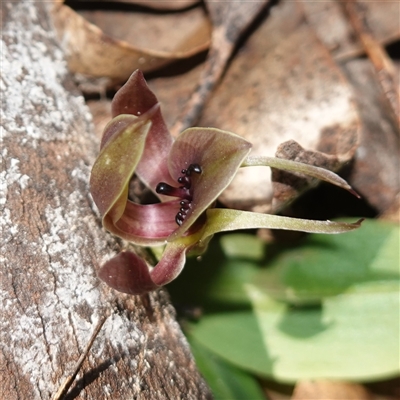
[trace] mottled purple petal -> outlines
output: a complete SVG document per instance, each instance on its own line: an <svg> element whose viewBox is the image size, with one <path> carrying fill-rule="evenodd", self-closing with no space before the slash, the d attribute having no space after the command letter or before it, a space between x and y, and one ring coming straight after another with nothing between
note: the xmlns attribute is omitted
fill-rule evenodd
<svg viewBox="0 0 400 400"><path fill-rule="evenodd" d="M176 278L181 272L184 266L186 259L186 252L188 249L187 245L180 243L172 242L167 244L161 259L151 272L151 275L153 282L160 286L164 285L170 282Z"/></svg>
<svg viewBox="0 0 400 400"><path fill-rule="evenodd" d="M173 140L163 119L160 109L152 115L151 120L152 124L147 137L142 159L136 168L136 172L143 182L155 193L155 188L158 182L162 181L171 184L173 183L169 173L167 163L168 155L172 145ZM116 94L112 102L112 113L114 117L121 114L132 114L138 116L142 115L155 106L158 102L157 98L149 88L145 80L141 71L136 70L122 88ZM163 195L158 197L166 199Z"/></svg>
<svg viewBox="0 0 400 400"><path fill-rule="evenodd" d="M128 201L128 189L130 180L144 154L146 136L149 132L152 116L160 109L157 103L153 108L139 117L124 114L116 117L108 124L105 130L105 139L103 143L103 148L93 167L91 177L91 191L93 198L103 217L103 224L106 229L121 237L141 245L152 245L164 243L166 239L177 227L175 220L175 216L179 207L179 202L166 202L166 204L142 205L134 204Z"/></svg>
<svg viewBox="0 0 400 400"><path fill-rule="evenodd" d="M114 289L120 292L135 295L139 295L157 289L158 285L154 283L151 278L149 269L145 261L134 253L129 251L125 251L120 253L105 263L98 272L98 277Z"/></svg>
<svg viewBox="0 0 400 400"><path fill-rule="evenodd" d="M232 133L212 128L191 128L184 131L177 139L172 147L169 159L169 167L172 178L177 179L181 174L181 170L188 167L191 164L198 164L202 169L202 174L192 174L193 184L193 197L191 210L180 228L171 236L169 240L173 240L184 233L209 206L213 203L232 180L241 164L251 149L251 144L239 136Z"/></svg>
<svg viewBox="0 0 400 400"><path fill-rule="evenodd" d="M136 70L131 75L127 82L121 87L115 95L112 101L112 117L115 117L121 114L130 114L138 116L142 115L158 103L157 97L154 94L149 88L144 78L143 74L140 70Z"/></svg>
<svg viewBox="0 0 400 400"><path fill-rule="evenodd" d="M129 182L142 155L145 144L146 137L149 131L151 123L145 113L141 118L137 118L127 115L122 115L114 119L106 127L113 132L113 136L108 138L92 169L90 183L92 196L102 215L108 214L113 222L117 221L123 213L128 194L128 188Z"/></svg>
<svg viewBox="0 0 400 400"><path fill-rule="evenodd" d="M105 217L103 223L105 228L116 235L127 240L139 245L150 246L165 243L166 239L173 231L177 229L177 225L175 221L176 210L179 209L179 200L176 200L168 202L145 205L136 204L129 201L126 203L126 207L122 216L118 221L113 222L111 218Z"/></svg>
<svg viewBox="0 0 400 400"><path fill-rule="evenodd" d="M156 289L174 280L180 273L184 266L186 258L186 248L183 244L171 243L166 246L161 260L150 272L149 268L145 261L134 253L129 251L122 252L105 263L98 272L98 277L114 289L121 292L134 295L139 295Z"/></svg>

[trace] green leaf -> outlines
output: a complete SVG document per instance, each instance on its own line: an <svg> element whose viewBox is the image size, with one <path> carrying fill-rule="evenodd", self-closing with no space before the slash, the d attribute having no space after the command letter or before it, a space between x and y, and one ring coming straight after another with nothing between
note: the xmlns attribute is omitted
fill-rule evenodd
<svg viewBox="0 0 400 400"><path fill-rule="evenodd" d="M251 260L256 261L260 261L264 258L265 252L265 245L260 239L253 235L237 233L235 234L221 236L220 241L221 246L223 251L227 257L232 259L237 258Z"/></svg>
<svg viewBox="0 0 400 400"><path fill-rule="evenodd" d="M399 373L399 286L397 281L386 281L379 284L369 283L360 284L353 290L324 300L321 307L310 308L292 308L275 301L252 285L248 285L248 292L253 301L254 311L225 313L206 316L197 324L192 326L191 335L211 351L230 362L246 370L283 382L292 383L300 379L318 379L322 378L366 381L392 377Z"/></svg>
<svg viewBox="0 0 400 400"><path fill-rule="evenodd" d="M220 246L214 242L201 262L191 260L184 273L187 273L181 302L190 304L192 299L205 306L203 318L196 324L191 325L191 335L211 351L239 367L254 373L291 384L299 379L325 378L366 381L392 377L399 374L400 301L399 296L399 226L368 219L359 230L342 235L311 235L299 245L291 248L269 245L264 247L265 257L260 257L259 239L252 235L232 234L220 236Z"/></svg>
<svg viewBox="0 0 400 400"><path fill-rule="evenodd" d="M310 235L301 245L292 248L284 247L277 249L271 247L267 248L267 259L265 266L254 278L254 283L260 290L265 291L277 299L289 301L293 303L309 303L318 302L324 297L341 293L356 284L364 282L375 282L398 279L400 275L399 260L400 231L398 225L372 220L366 220L360 229L341 235L326 236L322 235Z"/></svg>
<svg viewBox="0 0 400 400"><path fill-rule="evenodd" d="M189 331L191 336L205 347L225 360L241 368L260 375L271 376L273 372L272 365L272 361L264 342L262 332L256 316L253 312L233 312L229 313L220 313L213 315L205 316L196 324L192 325Z"/></svg>
<svg viewBox="0 0 400 400"><path fill-rule="evenodd" d="M194 339L189 337L190 346L195 357L197 366L209 385L213 393L214 400L243 400L247 399L258 400L266 400L265 395L260 388L260 386L255 378L249 374L228 363L214 353L212 353Z"/></svg>
<svg viewBox="0 0 400 400"><path fill-rule="evenodd" d="M226 306L252 307L245 289L245 284L252 283L275 298L297 304L318 304L323 297L340 293L356 283L395 279L399 276L399 226L374 220L366 220L360 229L340 235L310 235L301 244L288 246L266 245L253 234L231 233L218 236L212 240L207 252L199 259L189 259L178 281L168 286L174 300L181 303L200 304L206 307L207 312Z"/></svg>

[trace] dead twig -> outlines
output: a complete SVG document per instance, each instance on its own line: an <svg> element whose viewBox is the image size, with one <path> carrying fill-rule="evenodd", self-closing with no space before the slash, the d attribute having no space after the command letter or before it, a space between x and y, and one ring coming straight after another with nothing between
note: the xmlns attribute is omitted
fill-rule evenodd
<svg viewBox="0 0 400 400"><path fill-rule="evenodd" d="M53 397L52 400L61 400L67 393L74 380L80 369L92 346L104 323L107 318L106 316L101 317L94 330L85 349L79 358L73 370L73 373L66 378Z"/></svg>
<svg viewBox="0 0 400 400"><path fill-rule="evenodd" d="M395 66L383 47L374 37L370 30L364 15L365 14L360 3L356 0L347 0L345 3L341 3L350 23L363 46L365 51L372 63L378 76L378 80L387 100L387 105L396 123L399 123L399 107L400 95L396 81L396 71Z"/></svg>

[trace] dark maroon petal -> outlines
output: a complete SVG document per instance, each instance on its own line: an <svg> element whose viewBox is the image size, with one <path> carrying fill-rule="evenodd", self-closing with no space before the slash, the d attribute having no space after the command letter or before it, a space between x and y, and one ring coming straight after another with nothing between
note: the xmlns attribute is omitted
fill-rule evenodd
<svg viewBox="0 0 400 400"><path fill-rule="evenodd" d="M103 217L103 224L106 229L117 235L142 245L152 245L165 243L167 237L176 229L175 216L180 207L179 200L173 203L157 204L146 206L136 205L128 201L128 191L129 183L143 155L147 136L151 125L151 118L160 107L158 104L138 118L131 115L120 115L114 118L107 126L105 130L106 134L110 133L105 140L103 147L93 167L90 181L92 196Z"/></svg>
<svg viewBox="0 0 400 400"><path fill-rule="evenodd" d="M130 114L139 116L146 112L159 102L153 92L149 88L144 78L143 73L139 70L135 70L128 80L118 91L115 95L112 101L112 116L113 118L121 114Z"/></svg>
<svg viewBox="0 0 400 400"><path fill-rule="evenodd" d="M168 155L172 145L173 140L165 123L159 108L152 116L151 120L152 124L146 139L145 147L142 158L136 169L136 173L147 186L154 192L158 182L174 183L169 173L167 163ZM145 80L141 71L136 70L122 88L116 94L112 102L112 113L114 117L121 114L132 114L136 116L142 115L148 111L158 103L156 96L149 88ZM165 199L164 195L158 197Z"/></svg>
<svg viewBox="0 0 400 400"><path fill-rule="evenodd" d="M176 278L181 272L184 266L186 259L186 251L188 250L188 246L182 243L171 242L167 244L161 259L151 272L152 279L157 285L161 286L166 284L170 282Z"/></svg>
<svg viewBox="0 0 400 400"><path fill-rule="evenodd" d="M138 295L154 290L170 282L178 276L182 270L185 264L187 247L181 243L169 243L166 247L160 262L150 271L146 262L134 253L129 251L122 252L105 263L98 272L98 277L111 287L118 291L129 294Z"/></svg>
<svg viewBox="0 0 400 400"><path fill-rule="evenodd" d="M158 285L154 283L150 275L149 269L145 261L132 252L126 251L119 254L105 263L98 272L98 277L114 289L120 292L135 295L139 295L157 289Z"/></svg>
<svg viewBox="0 0 400 400"><path fill-rule="evenodd" d="M190 210L187 214L180 228L173 233L169 240L174 240L188 230L206 209L212 205L221 193L229 184L236 174L243 161L250 151L251 144L239 136L232 133L212 128L189 128L182 133L173 144L169 158L169 168L172 176L177 180L181 174L183 169L187 169L191 165L196 165L201 169L201 173L191 173L191 180L192 184L191 189L193 196Z"/></svg>
<svg viewBox="0 0 400 400"><path fill-rule="evenodd" d="M166 239L173 231L177 229L177 225L175 221L175 216L179 209L180 205L180 200L147 205L141 205L128 201L124 212L120 219L113 223L109 218L104 218L104 226L106 229L120 237L137 244L147 246L165 243Z"/></svg>

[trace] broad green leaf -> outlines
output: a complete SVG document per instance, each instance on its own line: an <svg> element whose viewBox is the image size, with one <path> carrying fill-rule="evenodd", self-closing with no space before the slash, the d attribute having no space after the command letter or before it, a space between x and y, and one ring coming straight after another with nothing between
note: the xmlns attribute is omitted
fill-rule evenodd
<svg viewBox="0 0 400 400"><path fill-rule="evenodd" d="M210 244L207 252L199 260L193 258L188 260L178 282L174 282L168 287L175 301L200 304L208 307L206 311L228 305L233 306L250 306L250 301L244 288L246 284L251 283L275 298L297 304L308 303L319 303L323 297L340 293L356 283L396 279L399 275L399 227L388 223L367 219L358 230L339 235L310 235L300 244L289 246L266 245L253 234L234 233L217 236Z"/></svg>
<svg viewBox="0 0 400 400"><path fill-rule="evenodd" d="M196 324L192 325L189 331L191 337L192 337L202 345L225 360L241 368L260 375L268 376L272 376L273 371L272 366L272 359L268 352L263 339L263 335L256 315L252 312L230 312L226 313L220 313L204 317Z"/></svg>
<svg viewBox="0 0 400 400"><path fill-rule="evenodd" d="M251 284L247 286L248 293L253 302L254 311L223 313L203 317L199 323L192 326L191 335L210 350L241 368L284 382L290 383L302 379L315 379L324 378L366 381L392 377L399 373L399 283L395 280L376 283L363 283L344 293L324 299L320 307L293 308L276 301Z"/></svg>
<svg viewBox="0 0 400 400"><path fill-rule="evenodd" d="M264 268L255 276L254 283L260 290L265 291L279 299L296 303L307 302L318 302L324 297L341 293L357 283L398 279L400 275L399 249L400 243L400 231L399 226L374 220L365 220L360 229L341 235L310 235L301 245L291 248L275 249L271 247L267 248L267 260ZM268 258L268 252L275 252Z"/></svg>
<svg viewBox="0 0 400 400"><path fill-rule="evenodd" d="M265 245L260 239L253 235L247 234L236 233L234 234L221 236L220 241L221 246L224 253L228 258L236 258L256 261L260 261L264 258L265 250Z"/></svg>
<svg viewBox="0 0 400 400"><path fill-rule="evenodd" d="M269 245L264 247L265 257L260 256L259 239L253 235L233 234L220 236L220 246L214 241L200 262L191 259L185 270L186 276L180 301L188 304L195 303L205 306L203 319L192 326L191 335L204 346L237 366L260 375L291 383L299 379L328 378L365 381L395 376L399 371L400 308L399 303L399 226L370 219L359 230L341 235L311 235L298 245L292 248Z"/></svg>
<svg viewBox="0 0 400 400"><path fill-rule="evenodd" d="M196 360L196 364L203 376L206 380L212 391L214 400L243 400L247 399L256 400L266 400L265 394L262 391L258 382L254 377L240 369L228 363L214 353L212 353L194 339L189 337L191 348Z"/></svg>

